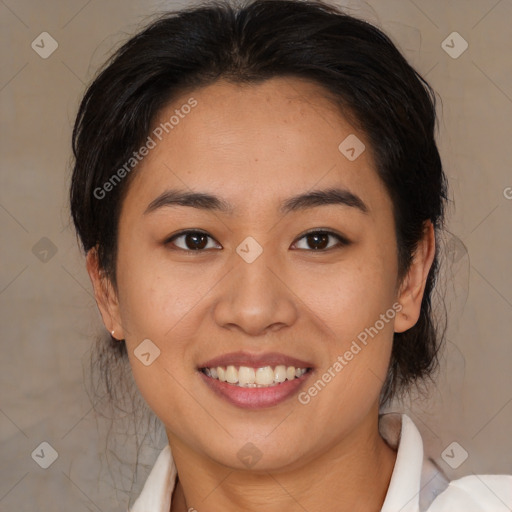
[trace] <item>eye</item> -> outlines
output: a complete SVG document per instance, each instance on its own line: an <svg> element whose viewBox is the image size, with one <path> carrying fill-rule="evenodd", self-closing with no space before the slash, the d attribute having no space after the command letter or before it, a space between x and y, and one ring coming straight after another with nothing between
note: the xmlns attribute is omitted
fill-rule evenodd
<svg viewBox="0 0 512 512"><path fill-rule="evenodd" d="M207 249L216 248L214 247L208 246L208 239L215 240L205 232L196 230L187 230L179 233L175 235L165 241L165 245L171 244L176 245L179 249L191 252L194 251L201 251ZM175 242L181 239L182 243L185 247L177 245Z"/></svg>
<svg viewBox="0 0 512 512"><path fill-rule="evenodd" d="M350 245L351 242L343 236L328 230L315 230L307 233L298 239L299 241L303 239L306 241L306 247L298 248L301 250L324 251ZM329 239L335 238L339 243L329 245Z"/></svg>
<svg viewBox="0 0 512 512"><path fill-rule="evenodd" d="M174 245L180 250L191 252L200 252L207 249L218 248L223 248L218 244L209 245L208 239L215 240L205 232L197 230L187 230L176 234L165 241L165 245ZM305 240L307 247L298 247L299 250L326 251L337 247L348 246L351 242L343 236L334 232L326 230L315 230L302 235L298 240ZM329 239L336 239L337 243L329 243ZM180 239L182 241L177 243Z"/></svg>

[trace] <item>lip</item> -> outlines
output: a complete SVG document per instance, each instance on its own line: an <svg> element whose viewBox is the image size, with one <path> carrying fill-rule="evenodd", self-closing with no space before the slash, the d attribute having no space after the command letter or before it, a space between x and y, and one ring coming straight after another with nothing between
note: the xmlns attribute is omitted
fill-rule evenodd
<svg viewBox="0 0 512 512"><path fill-rule="evenodd" d="M245 409L260 409L277 405L299 392L304 383L313 372L309 369L305 374L298 378L268 387L256 388L248 388L240 387L209 377L199 370L198 373L205 384L218 396L234 406Z"/></svg>
<svg viewBox="0 0 512 512"><path fill-rule="evenodd" d="M293 366L296 368L308 368L313 369L313 364L309 362L292 357L281 353L273 352L262 353L258 354L245 351L238 351L219 356L204 362L198 365L198 369L209 368L221 366L225 367L230 365L237 366L245 366L254 368L258 368L268 366L274 367L278 365Z"/></svg>

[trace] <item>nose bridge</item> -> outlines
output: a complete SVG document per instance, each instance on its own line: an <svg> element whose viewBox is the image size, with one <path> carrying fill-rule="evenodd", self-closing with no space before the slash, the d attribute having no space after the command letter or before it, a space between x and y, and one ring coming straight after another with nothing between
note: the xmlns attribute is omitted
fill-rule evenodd
<svg viewBox="0 0 512 512"><path fill-rule="evenodd" d="M272 303L281 292L276 281L275 270L271 268L276 266L275 255L270 247L263 248L260 244L250 237L247 238L236 249L237 255L241 260L238 264L235 271L235 286L234 290L237 297L237 301L242 305L244 304L252 309L259 309L263 310L266 307L271 307ZM274 265L271 264L273 259Z"/></svg>
<svg viewBox="0 0 512 512"><path fill-rule="evenodd" d="M240 259L229 274L229 278L216 305L215 312L216 320L219 325L236 325L241 329L253 335L259 334L272 326L281 325L290 325L296 320L296 306L293 296L288 287L284 285L279 276L280 272L276 261L276 256L271 248L266 249L249 236L237 247L236 252L233 256Z"/></svg>
<svg viewBox="0 0 512 512"><path fill-rule="evenodd" d="M276 284L276 270L271 267L276 267L276 260L270 249L263 250L260 254L255 256L255 249L251 248L243 255L237 254L241 259L236 268L236 274L242 286L237 289L249 297L253 294L263 293L268 297L275 292ZM248 246L242 247L240 252ZM271 264L273 259L274 265Z"/></svg>

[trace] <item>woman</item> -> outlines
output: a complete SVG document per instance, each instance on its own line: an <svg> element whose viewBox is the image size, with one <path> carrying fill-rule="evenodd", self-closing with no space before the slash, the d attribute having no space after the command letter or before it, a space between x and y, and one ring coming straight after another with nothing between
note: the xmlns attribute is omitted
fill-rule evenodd
<svg viewBox="0 0 512 512"><path fill-rule="evenodd" d="M449 483L432 461L424 460L421 436L408 415L379 414L384 404L434 373L443 336L431 315L431 296L438 268L437 236L443 226L447 186L434 136L436 118L434 93L381 31L326 4L289 0L254 1L238 7L217 3L165 15L126 43L90 86L78 111L73 140L75 164L71 190L72 212L103 321L112 338L108 349L121 360L128 360L141 395L165 427L168 440L131 512L326 510L347 511L507 511L512 501L512 477L473 475Z"/></svg>

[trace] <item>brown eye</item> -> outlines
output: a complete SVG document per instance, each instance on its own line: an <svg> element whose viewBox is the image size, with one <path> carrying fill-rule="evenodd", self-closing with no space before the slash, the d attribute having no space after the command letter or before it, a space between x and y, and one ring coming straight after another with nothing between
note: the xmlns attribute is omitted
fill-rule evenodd
<svg viewBox="0 0 512 512"><path fill-rule="evenodd" d="M306 240L306 247L299 247L300 250L325 251L333 248L350 245L350 241L344 237L333 232L317 230L318 231L312 231L302 236L299 240ZM333 238L339 242L328 245Z"/></svg>
<svg viewBox="0 0 512 512"><path fill-rule="evenodd" d="M205 249L209 249L213 247L208 247L208 241L209 239L213 240L214 239L204 232L200 231L196 231L188 230L189 231L184 231L172 237L165 242L167 246L167 244L171 244L177 246L179 249L187 251L201 251ZM181 246L175 242L181 239Z"/></svg>
<svg viewBox="0 0 512 512"><path fill-rule="evenodd" d="M310 247L315 250L320 249L325 249L329 243L329 239L330 235L323 233L316 233L312 234L308 234L306 237L307 242Z"/></svg>

